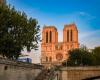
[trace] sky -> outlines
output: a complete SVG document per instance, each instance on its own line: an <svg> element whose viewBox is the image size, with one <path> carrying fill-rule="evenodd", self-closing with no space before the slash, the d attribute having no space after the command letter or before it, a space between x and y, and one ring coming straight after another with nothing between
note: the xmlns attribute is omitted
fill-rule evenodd
<svg viewBox="0 0 100 80"><path fill-rule="evenodd" d="M100 46L100 0L7 0L7 4L11 4L11 6L14 6L16 10L18 10L22 12L24 11L27 15L29 17L31 17L37 19L39 26L40 24L41 30L44 25L52 25L56 27L58 31L59 42L60 41L62 41L62 32L65 24L68 24L75 23L78 29L79 35L79 43L82 44L86 45L89 48L93 48L97 46ZM38 54L31 54L30 52L30 57L35 56L35 60L39 59L40 57L40 53L41 51L39 46L39 51L35 52Z"/></svg>

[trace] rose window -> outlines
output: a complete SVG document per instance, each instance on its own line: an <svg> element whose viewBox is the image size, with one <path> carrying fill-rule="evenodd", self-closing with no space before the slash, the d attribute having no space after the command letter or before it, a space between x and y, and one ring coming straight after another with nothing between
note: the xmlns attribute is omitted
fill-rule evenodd
<svg viewBox="0 0 100 80"><path fill-rule="evenodd" d="M60 53L59 52L56 56L56 59L60 61L61 60L63 59L63 55Z"/></svg>

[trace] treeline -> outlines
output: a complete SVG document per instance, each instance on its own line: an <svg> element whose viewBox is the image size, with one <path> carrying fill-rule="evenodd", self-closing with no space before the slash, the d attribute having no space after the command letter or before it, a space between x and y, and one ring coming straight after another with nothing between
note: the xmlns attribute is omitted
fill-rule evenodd
<svg viewBox="0 0 100 80"><path fill-rule="evenodd" d="M39 35L40 29L40 25L39 27L38 22L37 20L32 18L28 18L26 14L23 12L18 11L13 7L11 7L5 4L1 4L3 5L0 4L0 54L1 56L11 59L16 59L20 56L18 55L21 55L21 51L25 48L28 50L26 51L31 51L31 49L36 49L38 48L37 43L38 45L38 41L40 41L40 33Z"/></svg>
<svg viewBox="0 0 100 80"><path fill-rule="evenodd" d="M64 66L95 66L100 65L100 46L98 47L93 48L95 49L90 50L85 47L82 47L78 49L70 50L69 52L69 56L68 60L65 61L61 64Z"/></svg>

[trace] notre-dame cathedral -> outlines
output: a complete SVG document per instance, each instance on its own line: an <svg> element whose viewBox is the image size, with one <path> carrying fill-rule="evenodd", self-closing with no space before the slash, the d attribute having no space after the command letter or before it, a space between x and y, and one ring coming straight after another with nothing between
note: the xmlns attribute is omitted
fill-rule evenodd
<svg viewBox="0 0 100 80"><path fill-rule="evenodd" d="M63 32L63 42L58 42L58 34L57 30L55 26L44 26L42 32L42 36L41 51L41 64L45 65L46 66L50 65L54 64L52 65L57 65L64 61L64 60L68 59L69 53L68 55L68 51L72 49L79 48L78 37L78 32L77 28L75 24L70 24L68 25L64 25Z"/></svg>

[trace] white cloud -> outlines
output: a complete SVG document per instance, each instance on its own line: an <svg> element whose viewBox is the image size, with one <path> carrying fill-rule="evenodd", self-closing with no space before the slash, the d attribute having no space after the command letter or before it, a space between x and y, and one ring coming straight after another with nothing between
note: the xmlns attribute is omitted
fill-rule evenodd
<svg viewBox="0 0 100 80"><path fill-rule="evenodd" d="M79 38L82 39L87 37L92 36L96 34L99 34L100 32L100 30L96 30L92 31L89 31L81 33L79 33Z"/></svg>
<svg viewBox="0 0 100 80"><path fill-rule="evenodd" d="M85 45L89 48L93 48L97 46L100 46L100 37L99 33L100 35L100 30L96 30L94 31L90 31L82 33L79 34L79 40L80 44L84 44Z"/></svg>
<svg viewBox="0 0 100 80"><path fill-rule="evenodd" d="M87 19L88 20L92 20L96 18L96 17L86 12L79 11L81 12L78 12L79 17L82 17Z"/></svg>

